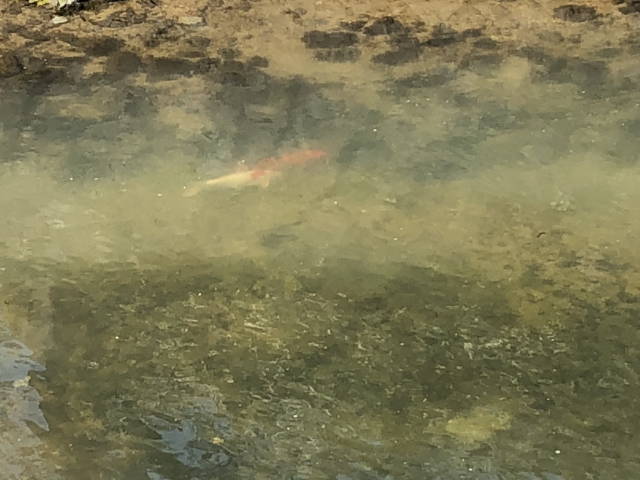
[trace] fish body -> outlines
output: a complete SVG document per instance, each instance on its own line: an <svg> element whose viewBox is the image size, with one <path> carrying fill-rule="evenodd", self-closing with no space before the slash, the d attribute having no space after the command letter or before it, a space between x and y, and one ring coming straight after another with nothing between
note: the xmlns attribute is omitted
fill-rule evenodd
<svg viewBox="0 0 640 480"><path fill-rule="evenodd" d="M269 157L258 161L252 169L246 169L219 177L199 182L186 189L183 195L187 197L195 196L204 190L211 188L231 188L236 189L254 185L257 186L267 187L270 183L271 179L280 174L282 170L291 166L302 165L312 160L323 158L328 154L321 150L303 150L276 157Z"/></svg>
<svg viewBox="0 0 640 480"><path fill-rule="evenodd" d="M323 158L327 156L327 152L320 150L302 150L282 155L278 157L269 157L261 160L254 166L258 169L271 170L279 170L289 166L300 165L307 163L310 161Z"/></svg>
<svg viewBox="0 0 640 480"><path fill-rule="evenodd" d="M198 194L202 191L211 188L225 188L236 189L253 185L266 187L272 178L279 173L274 171L252 169L237 172L197 183L185 190L182 196L189 197L194 196Z"/></svg>

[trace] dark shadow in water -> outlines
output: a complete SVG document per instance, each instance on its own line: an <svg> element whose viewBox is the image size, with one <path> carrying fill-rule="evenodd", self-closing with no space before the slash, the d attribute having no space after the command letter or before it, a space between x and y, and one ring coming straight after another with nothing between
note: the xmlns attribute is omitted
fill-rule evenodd
<svg viewBox="0 0 640 480"><path fill-rule="evenodd" d="M468 465L492 478L521 478L517 472L539 470L564 472L569 476L595 471L619 478L634 468L633 428L640 423L634 354L639 340L635 316L639 300L625 295L604 309L575 298L576 307L588 313L569 327L530 329L518 324L518 315L507 307L508 287L496 283L479 286L478 279L447 276L429 269L401 265L368 265L345 259L331 261L323 267L293 272L232 259L140 271L121 264L88 269L50 266L49 279L54 348L46 353L47 370L36 384L46 394L43 407L52 429L49 440L65 449L71 478L78 472L126 472L136 476L147 470L168 478L248 478L246 472L298 473L302 479L326 474L357 478L434 475L444 478L479 478L463 474ZM478 405L498 406L507 398L513 417L509 428L495 433L489 441L463 449L435 426ZM20 305L31 296L17 284L7 304ZM464 466L455 461L456 454L466 458ZM629 461L612 463L605 460L623 457ZM314 459L312 464L300 464L299 458ZM559 447L563 454L555 458L551 452Z"/></svg>
<svg viewBox="0 0 640 480"><path fill-rule="evenodd" d="M54 346L45 353L47 370L32 380L45 397L46 420L55 427L46 436L63 454L69 479L115 475L125 478L305 478L368 479L411 478L560 479L549 470L572 478L588 474L613 478L632 478L638 472L637 435L640 424L638 297L625 290L625 267L602 260L595 267L610 275L606 301L541 273L542 267L532 264L516 285L493 283L472 271L465 278L403 264L371 265L348 259L331 259L322 267L293 270L236 259L179 263L141 271L129 265L84 266L75 264L18 267L6 301L34 318L49 318ZM109 37L84 42L63 33L53 35L105 60L105 71L84 78L81 72L88 59L40 58L22 50L3 56L1 105L6 142L1 146L9 161L33 151L35 139L68 144L59 168L62 175L81 179L106 174L117 164L111 153L87 145L112 142L131 131L153 134L141 151L127 151L134 164L152 143L160 151L177 143L172 127L149 126L160 102L150 91L130 83L142 71L154 82L201 77L210 88L203 110L216 121L185 147L206 155L225 143L235 159L262 147L269 152L341 134L335 161L345 170L356 163L402 172L416 181L457 178L502 160L477 158L478 145L497 132L526 131L530 114L499 101L456 91L452 82L460 72L492 76L508 55L479 29L456 31L444 24L431 29L385 16L373 19L345 19L339 31L310 30L301 39L318 61L347 63L360 60L367 41L374 37L384 46L370 58L377 69L395 71L427 54L450 60L448 50L471 44L470 51L446 68L424 69L386 82L385 88L399 101L423 100L436 91L462 112L445 137L433 137L416 121L432 113L423 105L412 116L329 99L322 85L300 77L278 78L265 71L269 60L259 56L245 59L234 49L223 49L215 56L204 55L209 40L195 36L186 41L184 56L144 59ZM603 53L588 59L563 56L535 46L508 53L526 58L537 67L535 81L575 85L589 98L602 98L612 78ZM509 300L514 288L544 286L547 297L561 299L579 316L573 324L534 329L524 326ZM463 446L441 426L479 406L497 407L507 402L512 423L480 443ZM43 113L47 100L63 94L89 98L93 87L108 85L116 90L108 112L98 120ZM175 22L163 22L144 39L148 47L176 41L185 33ZM555 10L556 17L569 23L597 20L594 8L566 5ZM101 18L100 25L115 28L143 23L145 17L127 9ZM264 247L277 250L297 240L294 232L271 231L261 239ZM49 306L35 303L31 285L47 285ZM552 143L563 153L570 147L562 131ZM576 269L582 264L568 253L560 268ZM40 33L20 32L33 43L49 40ZM639 126L631 119L623 130L634 136ZM561 118L563 112L539 114L542 120ZM624 88L633 92L638 83L627 78ZM381 124L391 133L377 134Z"/></svg>

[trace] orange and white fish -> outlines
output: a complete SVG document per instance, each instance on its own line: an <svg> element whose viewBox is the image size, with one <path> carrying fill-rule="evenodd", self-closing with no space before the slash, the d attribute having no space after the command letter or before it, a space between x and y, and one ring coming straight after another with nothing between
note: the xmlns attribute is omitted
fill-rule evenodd
<svg viewBox="0 0 640 480"><path fill-rule="evenodd" d="M287 167L304 164L312 160L323 158L328 154L321 150L302 150L276 157L269 157L259 161L250 169L246 169L219 177L196 183L184 191L183 196L188 197L194 196L198 194L202 191L211 188L241 188L254 185L267 187L272 179L277 176Z"/></svg>

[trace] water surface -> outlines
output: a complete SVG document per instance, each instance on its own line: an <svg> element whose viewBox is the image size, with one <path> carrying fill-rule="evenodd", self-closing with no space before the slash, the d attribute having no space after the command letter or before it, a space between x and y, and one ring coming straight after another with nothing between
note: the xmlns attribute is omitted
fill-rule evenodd
<svg viewBox="0 0 640 480"><path fill-rule="evenodd" d="M3 419L0 449L7 478L122 479L284 478L289 479L528 479L631 478L639 467L638 335L640 208L637 79L580 63L553 67L513 51L455 67L447 65L400 75L379 57L376 78L365 78L358 63L341 65L342 83L274 74L262 67L224 58L213 73L155 78L147 72L62 81L5 81L0 111L0 208L4 218L0 236L0 382ZM328 160L289 170L266 188L213 189L189 199L181 194L190 183L234 171L237 164L308 147L327 150Z"/></svg>

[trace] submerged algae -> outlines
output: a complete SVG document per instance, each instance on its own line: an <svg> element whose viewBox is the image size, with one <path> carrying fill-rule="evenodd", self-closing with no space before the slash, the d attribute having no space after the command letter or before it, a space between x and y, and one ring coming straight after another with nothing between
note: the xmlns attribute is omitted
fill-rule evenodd
<svg viewBox="0 0 640 480"><path fill-rule="evenodd" d="M624 327L633 315L624 305L592 306L586 318L571 325L534 328L521 323L501 299L501 285L479 286L478 279L456 277L401 265L376 265L342 261L297 271L283 271L259 262L225 260L142 269L122 265L82 268L51 266L49 288L52 334L56 347L46 353L47 370L35 384L43 388L43 409L58 428L47 437L65 453L67 471L122 472L142 476L145 470L172 478L213 475L219 478L293 477L314 479L319 475L364 475L366 479L421 474L458 471L460 457L469 465L486 470L487 448L492 449L490 472L515 473L543 468L570 476L580 471L620 474L633 466L633 447L620 446L638 420L634 379L638 374L630 360L638 334ZM24 287L16 283L8 297L9 308L20 306ZM602 459L624 453L631 460L623 465L610 464ZM464 422L490 425L475 435ZM495 412L483 422L473 412ZM610 343L603 344L600 337L606 324Z"/></svg>

